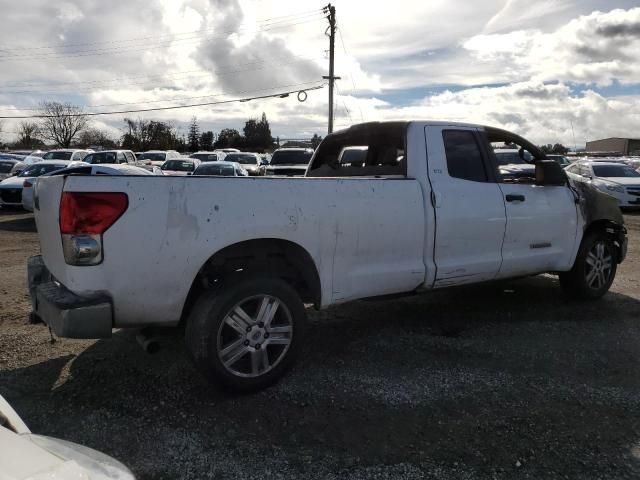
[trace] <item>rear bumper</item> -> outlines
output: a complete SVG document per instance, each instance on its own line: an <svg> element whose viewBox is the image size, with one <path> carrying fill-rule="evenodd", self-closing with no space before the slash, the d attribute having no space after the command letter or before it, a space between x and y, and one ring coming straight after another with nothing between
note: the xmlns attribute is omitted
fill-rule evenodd
<svg viewBox="0 0 640 480"><path fill-rule="evenodd" d="M91 339L96 338L107 338L111 336L113 321L113 311L110 299L104 295L97 295L89 297L81 297L75 294L54 279L43 262L42 256L33 256L28 259L28 282L33 312L39 316L52 330L58 337Z"/></svg>

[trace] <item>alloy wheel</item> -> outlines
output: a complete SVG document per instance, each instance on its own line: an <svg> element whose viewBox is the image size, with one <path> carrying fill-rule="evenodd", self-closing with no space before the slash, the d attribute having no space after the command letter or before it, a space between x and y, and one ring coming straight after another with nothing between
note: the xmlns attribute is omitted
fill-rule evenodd
<svg viewBox="0 0 640 480"><path fill-rule="evenodd" d="M293 323L292 316L287 306L276 297L269 295L258 295L244 299L236 304L226 315L219 328L217 338L217 350L219 359L226 370L234 375L242 377L258 377L272 370L285 356L291 344L293 332Z"/></svg>

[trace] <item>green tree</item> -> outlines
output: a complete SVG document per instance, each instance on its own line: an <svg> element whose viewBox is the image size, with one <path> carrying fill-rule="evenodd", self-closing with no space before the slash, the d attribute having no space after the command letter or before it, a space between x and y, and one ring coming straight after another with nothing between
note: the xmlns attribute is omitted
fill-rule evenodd
<svg viewBox="0 0 640 480"><path fill-rule="evenodd" d="M273 144L274 140L271 134L270 126L265 113L263 112L260 120L251 119L245 123L244 131L245 143L246 147L251 149L262 150L270 148Z"/></svg>
<svg viewBox="0 0 640 480"><path fill-rule="evenodd" d="M197 118L194 116L191 120L191 125L190 123L187 139L188 147L191 152L195 152L199 150L199 127L197 122Z"/></svg>
<svg viewBox="0 0 640 480"><path fill-rule="evenodd" d="M569 152L569 148L568 148L561 144L557 143L553 145L552 151L555 155L556 154L564 155Z"/></svg>
<svg viewBox="0 0 640 480"><path fill-rule="evenodd" d="M214 148L237 148L243 144L243 140L239 132L235 129L231 129L227 128L220 131L218 135L217 139L214 144Z"/></svg>
<svg viewBox="0 0 640 480"><path fill-rule="evenodd" d="M200 149L205 151L209 151L213 150L214 138L214 133L211 131L207 131L201 133L199 141L200 143Z"/></svg>
<svg viewBox="0 0 640 480"><path fill-rule="evenodd" d="M136 151L144 151L152 149L166 150L179 148L180 141L173 126L168 123L159 121L142 119L134 120L125 117L124 121L127 127L127 131L122 137L122 147Z"/></svg>
<svg viewBox="0 0 640 480"><path fill-rule="evenodd" d="M82 147L99 146L105 149L112 149L117 148L118 145L116 141L110 137L110 135L105 132L95 128L91 128L80 133L75 143L77 145Z"/></svg>

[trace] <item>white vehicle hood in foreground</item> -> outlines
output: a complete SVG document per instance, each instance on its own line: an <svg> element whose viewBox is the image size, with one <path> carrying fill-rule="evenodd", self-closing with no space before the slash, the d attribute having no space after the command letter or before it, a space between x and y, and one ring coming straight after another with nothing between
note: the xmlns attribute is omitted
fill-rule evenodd
<svg viewBox="0 0 640 480"><path fill-rule="evenodd" d="M108 456L92 449L73 443L49 437L32 434L11 406L0 395L0 480L135 480L133 474L122 464Z"/></svg>

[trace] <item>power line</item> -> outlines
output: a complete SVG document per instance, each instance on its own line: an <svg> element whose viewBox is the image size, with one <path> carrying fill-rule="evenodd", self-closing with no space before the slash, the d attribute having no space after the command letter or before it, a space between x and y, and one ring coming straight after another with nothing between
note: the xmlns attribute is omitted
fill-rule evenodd
<svg viewBox="0 0 640 480"><path fill-rule="evenodd" d="M195 31L173 33L175 34L156 35L143 37L134 37L127 39L101 41L99 42L90 42L70 44L61 44L46 46L45 45L30 47L11 46L0 49L0 51L15 49L16 50L37 50L44 49L65 48L81 46L88 46L119 43L127 42L131 42L183 35L202 34L202 30L193 30ZM312 14L318 14L322 13L322 9L316 9L294 14L274 17L255 21L258 23L274 23L285 22L284 18L297 17L306 17ZM234 33L235 30L220 31L220 33ZM214 28L210 28L203 31L209 31L214 30ZM241 24L238 28L242 28Z"/></svg>
<svg viewBox="0 0 640 480"><path fill-rule="evenodd" d="M351 124L354 124L353 119L344 99L343 97L342 99L342 93L341 95L340 90L336 84L336 89L339 97L341 97L342 104L346 113L348 116L351 122Z"/></svg>
<svg viewBox="0 0 640 480"><path fill-rule="evenodd" d="M298 93L302 90L290 90L292 91L281 92L273 94L267 95L220 101L176 106L160 107L143 109L101 112L80 113L76 114L62 115L66 117L73 117L96 116L118 114L138 113L145 112L169 110L215 105L232 103L237 102L245 102L253 100L269 98L284 98L294 93ZM53 115L45 115L13 116L0 116L0 119L26 119L49 118L56 118L59 116ZM302 89L305 91L317 90L323 88L326 84L314 87Z"/></svg>
<svg viewBox="0 0 640 480"><path fill-rule="evenodd" d="M353 71L349 65L349 77L351 80L353 88L351 94L354 95L357 89L354 78ZM338 32L339 36L345 56L349 57L342 34L340 28L338 28ZM362 123L364 121L364 117L362 111L360 107L359 102L356 102L360 115Z"/></svg>
<svg viewBox="0 0 640 480"><path fill-rule="evenodd" d="M119 54L131 52L139 52L141 47L145 50L149 50L169 47L179 42L198 42L205 40L220 38L227 38L228 35L204 35L200 34L190 38L174 39L154 44L128 45L124 46L72 52L48 52L36 54L22 54L0 55L0 61L13 60L35 60L67 58L74 58L92 56L98 56L112 54ZM279 25L271 25L261 28L255 29L255 31L268 31L280 28L286 28L301 24L320 20L325 18L316 14L313 18L308 18L296 22ZM227 34L238 33L243 33L236 30L231 30L226 32Z"/></svg>
<svg viewBox="0 0 640 480"><path fill-rule="evenodd" d="M320 83L319 80L275 86L263 89L253 90L249 90L234 92L221 92L207 95L184 97L175 97L167 99L132 102L118 103L95 105L81 105L80 108L97 108L130 105L138 105L191 100L214 97L226 95L232 95L263 92L280 88L299 87ZM12 107L14 110L25 111L40 111L42 108L20 108ZM6 105L5 109L10 107Z"/></svg>
<svg viewBox="0 0 640 480"><path fill-rule="evenodd" d="M238 64L231 64L219 65L216 67L221 68L234 65L239 66L259 65L270 64L267 66L278 66L287 65L293 62L300 62L313 60L324 57L320 56L311 57L304 55L299 55L285 58L260 60ZM173 74L146 76L147 79L156 78L164 78L172 75L178 77L182 75L186 79L193 79L214 76L227 76L232 74L250 71L261 70L268 67L264 66L259 68L246 68L233 70L219 73L215 72L210 72L197 75L189 75L189 71L181 72L177 72ZM74 82L58 83L59 86L67 85L78 86L76 85L90 84L98 86L105 85L103 88L109 88L108 83L118 83L113 87L119 87L122 85L144 85L150 82L149 80L138 82L129 82L118 79L111 79L113 80L78 82ZM23 94L27 93L45 95L51 95L62 94L66 92L63 88L60 92L50 91L31 90L25 90L0 92L0 94ZM92 92L94 89L85 88L81 89L74 89L73 93L84 92ZM145 78L145 76L129 77L130 78ZM190 71L193 72L202 72L202 69ZM274 60L282 61L282 63L273 63ZM154 88L162 88L160 85ZM0 87L3 89L12 87ZM50 85L55 87L57 85Z"/></svg>

